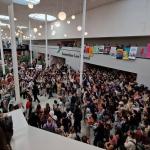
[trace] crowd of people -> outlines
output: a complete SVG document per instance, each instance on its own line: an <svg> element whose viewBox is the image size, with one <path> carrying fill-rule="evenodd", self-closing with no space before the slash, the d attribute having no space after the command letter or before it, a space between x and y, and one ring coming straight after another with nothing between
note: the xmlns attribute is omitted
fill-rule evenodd
<svg viewBox="0 0 150 150"><path fill-rule="evenodd" d="M127 149L128 150L144 149L144 147L149 148L150 136L150 90L143 85L137 85L135 76L124 72L97 67L89 66L84 69L83 76L83 85L80 87L79 80L80 73L70 68L69 66L57 64L41 70L39 70L25 66L19 68L20 93L23 98L27 100L25 108L25 116L29 124L35 127L51 132L89 144L92 144L96 146L110 150L118 149L123 150ZM53 106L48 103L47 102L44 108L40 105L40 96L44 96L50 99L55 98ZM33 101L37 102L36 109L33 109Z"/></svg>

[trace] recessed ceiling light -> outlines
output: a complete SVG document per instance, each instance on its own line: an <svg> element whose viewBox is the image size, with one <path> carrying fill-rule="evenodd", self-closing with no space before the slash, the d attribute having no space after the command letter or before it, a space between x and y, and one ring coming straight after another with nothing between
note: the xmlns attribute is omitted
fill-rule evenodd
<svg viewBox="0 0 150 150"><path fill-rule="evenodd" d="M13 0L13 2L21 5L28 5L29 4L36 5L40 3L40 0Z"/></svg>
<svg viewBox="0 0 150 150"><path fill-rule="evenodd" d="M34 13L32 14L31 15L30 13L29 18L40 21L45 21L45 14ZM47 15L47 21L52 21L56 20L56 17L49 15Z"/></svg>
<svg viewBox="0 0 150 150"><path fill-rule="evenodd" d="M8 21L9 20L9 16L4 15L0 15L0 20L4 20ZM14 21L18 20L16 19L18 18L14 18Z"/></svg>

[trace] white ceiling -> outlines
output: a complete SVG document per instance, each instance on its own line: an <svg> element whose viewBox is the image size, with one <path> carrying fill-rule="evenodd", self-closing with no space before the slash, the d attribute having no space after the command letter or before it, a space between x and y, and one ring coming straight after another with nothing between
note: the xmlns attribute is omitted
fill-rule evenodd
<svg viewBox="0 0 150 150"><path fill-rule="evenodd" d="M63 10L66 11L67 15L70 16L73 14L77 14L82 12L82 4L83 0L46 0L41 0L40 4L36 5L33 9L30 9L26 6L18 5L16 4L14 5L15 17L18 19L16 23L18 25L28 26L28 15L31 13L45 13L56 16L56 18L58 13L62 8L62 1L63 1ZM93 9L102 5L110 3L115 1L117 0L87 0L87 6L88 10L91 9ZM8 15L8 4L10 0L0 0L0 14L7 15ZM38 22L34 22L34 23L38 23L39 24Z"/></svg>

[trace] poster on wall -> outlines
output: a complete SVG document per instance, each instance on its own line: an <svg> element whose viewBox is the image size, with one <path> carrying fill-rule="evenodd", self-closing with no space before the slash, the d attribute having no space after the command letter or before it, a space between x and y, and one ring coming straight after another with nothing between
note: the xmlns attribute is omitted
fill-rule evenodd
<svg viewBox="0 0 150 150"><path fill-rule="evenodd" d="M136 59L136 56L138 47L131 47L130 50L129 55L129 59L134 60Z"/></svg>
<svg viewBox="0 0 150 150"><path fill-rule="evenodd" d="M89 47L89 53L88 53L90 58L91 57L93 56L93 49L94 51L93 47Z"/></svg>
<svg viewBox="0 0 150 150"><path fill-rule="evenodd" d="M94 47L94 52L92 53L97 54L99 53L99 49L98 46L94 46L93 49Z"/></svg>
<svg viewBox="0 0 150 150"><path fill-rule="evenodd" d="M116 52L116 59L123 59L123 49L117 49Z"/></svg>
<svg viewBox="0 0 150 150"><path fill-rule="evenodd" d="M138 47L137 52L137 53L136 57L141 58L145 58L146 56L147 51L147 47Z"/></svg>
<svg viewBox="0 0 150 150"><path fill-rule="evenodd" d="M130 47L125 47L123 53L123 60L129 60L129 57Z"/></svg>
<svg viewBox="0 0 150 150"><path fill-rule="evenodd" d="M148 43L147 48L146 58L150 58L150 43L149 45Z"/></svg>
<svg viewBox="0 0 150 150"><path fill-rule="evenodd" d="M108 55L110 53L111 47L109 44L108 46L104 46L104 50L103 53Z"/></svg>
<svg viewBox="0 0 150 150"><path fill-rule="evenodd" d="M116 47L111 47L110 54L111 56L116 57Z"/></svg>
<svg viewBox="0 0 150 150"><path fill-rule="evenodd" d="M102 44L101 46L97 46L98 50L99 55L100 54L103 54L104 48L104 46Z"/></svg>

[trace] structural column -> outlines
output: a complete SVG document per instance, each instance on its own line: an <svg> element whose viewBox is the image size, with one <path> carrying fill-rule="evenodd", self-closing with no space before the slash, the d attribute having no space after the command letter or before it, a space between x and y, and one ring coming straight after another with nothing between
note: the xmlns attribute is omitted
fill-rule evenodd
<svg viewBox="0 0 150 150"><path fill-rule="evenodd" d="M46 48L45 57L46 69L49 65L48 64L48 34L47 21L47 13L45 16L45 40Z"/></svg>
<svg viewBox="0 0 150 150"><path fill-rule="evenodd" d="M1 57L2 67L3 75L7 74L5 72L5 67L4 54L2 41L2 37L1 28L0 29L0 43Z"/></svg>
<svg viewBox="0 0 150 150"><path fill-rule="evenodd" d="M29 17L29 35L30 41L29 45L30 53L30 60L31 66L33 61L32 58L33 58L32 53L32 42L31 37L32 39L31 34L31 21Z"/></svg>
<svg viewBox="0 0 150 150"><path fill-rule="evenodd" d="M15 30L14 15L14 8L12 0L11 3L8 7L8 10L10 18L10 25L11 41L12 56L13 66L13 73L14 77L15 93L15 97L18 104L21 104L20 93L19 82L18 69L17 56L16 45Z"/></svg>
<svg viewBox="0 0 150 150"><path fill-rule="evenodd" d="M80 84L82 87L83 77L83 71L84 57L84 47L85 43L84 45L85 41L85 25L86 11L87 0L83 0L83 8L82 23L82 35L81 46L81 50L80 65Z"/></svg>

